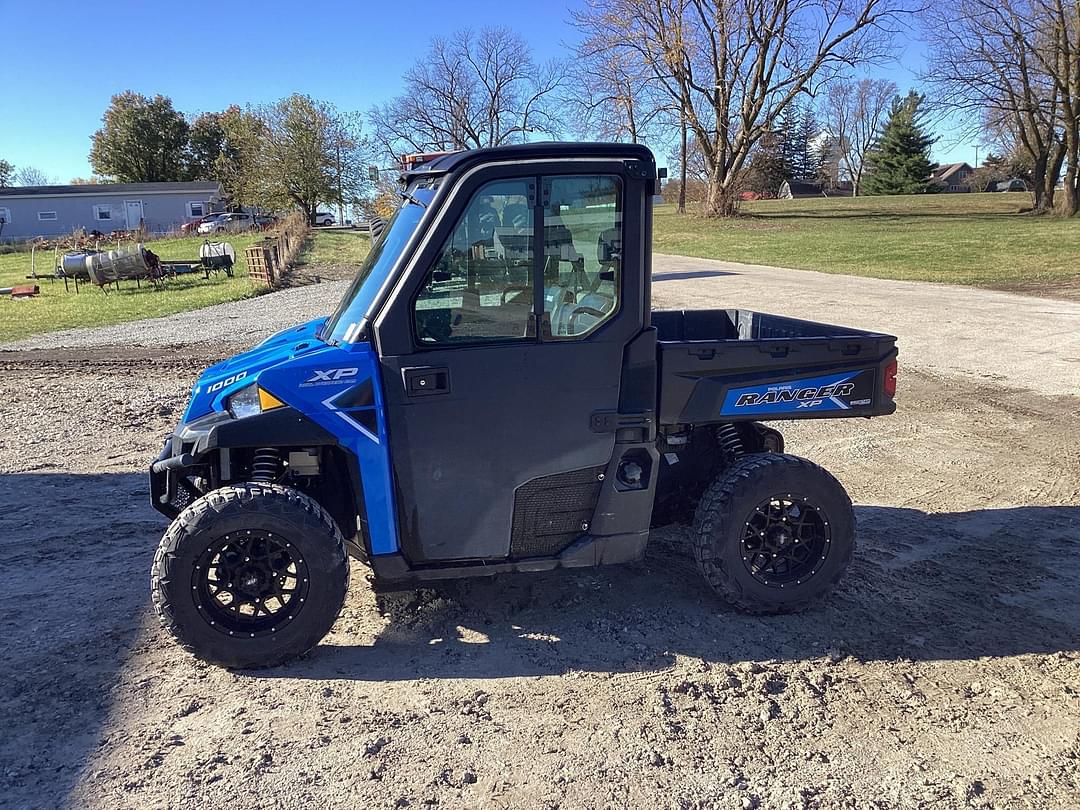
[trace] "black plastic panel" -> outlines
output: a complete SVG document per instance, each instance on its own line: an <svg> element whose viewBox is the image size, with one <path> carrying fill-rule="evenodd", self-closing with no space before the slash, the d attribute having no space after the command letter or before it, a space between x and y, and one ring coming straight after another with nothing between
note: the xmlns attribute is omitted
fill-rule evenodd
<svg viewBox="0 0 1080 810"><path fill-rule="evenodd" d="M658 330L660 396L659 415L660 424L703 424L744 420L826 418L881 415L895 412L895 404L883 391L884 368L897 356L894 336L743 310L703 310L699 311L661 311L653 313L653 324ZM788 388L829 375L843 375L849 372L857 387L850 407L799 408L796 401L788 412L769 414L748 407L746 414L732 413L728 394L753 388Z"/></svg>
<svg viewBox="0 0 1080 810"><path fill-rule="evenodd" d="M400 544L413 563L441 560L506 558L509 551L515 491L530 480L609 463L615 442L615 433L595 433L589 428L593 410L618 408L623 344L586 341L542 344L449 349L425 354L430 363L449 368L453 379L452 392L438 396L410 398L403 387L400 365L413 366L414 358L383 358L383 374L399 513Z"/></svg>
<svg viewBox="0 0 1080 810"><path fill-rule="evenodd" d="M511 556L516 559L555 555L570 545L574 540L588 531L602 484L601 476L606 468L600 466L536 479L527 483L518 489L515 495L511 541Z"/></svg>

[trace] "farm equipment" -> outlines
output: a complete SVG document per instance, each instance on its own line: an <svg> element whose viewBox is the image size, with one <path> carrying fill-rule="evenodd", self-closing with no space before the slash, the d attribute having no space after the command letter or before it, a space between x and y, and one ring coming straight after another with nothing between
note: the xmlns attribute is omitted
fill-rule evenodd
<svg viewBox="0 0 1080 810"><path fill-rule="evenodd" d="M674 520L693 523L693 552L702 576L722 599L752 613L802 610L829 592L852 559L855 538L852 505L840 482L814 463L785 453L783 436L767 422L792 419L873 417L894 412L897 347L889 335L742 310L650 311L652 201L658 178L652 153L638 145L560 143L503 147L451 154L424 163L403 174L402 203L333 315L281 332L251 350L207 369L196 385L184 416L149 472L152 504L171 520L152 565L152 594L161 621L183 646L204 659L234 668L277 664L313 648L333 624L346 594L350 556L363 562L376 589L414 588L444 579L622 563L642 559L653 524Z"/></svg>
<svg viewBox="0 0 1080 810"><path fill-rule="evenodd" d="M89 254L85 257L85 268L90 281L104 291L109 285L114 284L118 287L121 280L137 280L148 279L155 284L160 282L164 274L159 257L140 243L129 247Z"/></svg>
<svg viewBox="0 0 1080 810"><path fill-rule="evenodd" d="M40 293L40 289L39 285L33 284L31 285L17 285L10 287L0 288L0 297L9 297L14 300L19 300L32 298L36 296Z"/></svg>
<svg viewBox="0 0 1080 810"><path fill-rule="evenodd" d="M220 273L233 277L236 258L234 246L226 242L211 242L207 240L200 247L199 258L192 260L163 260L141 243L106 251L90 250L59 255L55 259L55 278L63 279L67 290L69 280L74 281L75 291L79 292L79 282L91 282L106 292L111 284L118 289L120 281L133 280L138 284L147 279L155 285L163 285L166 279L200 271L208 281L212 274ZM46 278L36 274L36 267L28 278Z"/></svg>

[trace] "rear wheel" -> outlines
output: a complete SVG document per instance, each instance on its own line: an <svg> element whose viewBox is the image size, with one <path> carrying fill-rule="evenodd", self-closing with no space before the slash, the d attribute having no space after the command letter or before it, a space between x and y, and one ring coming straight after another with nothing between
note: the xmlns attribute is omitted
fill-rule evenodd
<svg viewBox="0 0 1080 810"><path fill-rule="evenodd" d="M695 516L695 558L704 577L721 598L741 609L756 613L784 613L803 609L831 591L849 565L854 551L854 517L851 502L841 484L823 468L797 456L771 453L744 457L729 467L706 491Z"/></svg>
<svg viewBox="0 0 1080 810"><path fill-rule="evenodd" d="M202 659L225 666L243 668L274 665L309 651L327 633L338 615L348 586L348 564L342 536L335 523L314 500L295 490L274 484L250 483L213 490L194 502L179 515L164 534L153 564L151 582L154 604L162 625L189 651Z"/></svg>

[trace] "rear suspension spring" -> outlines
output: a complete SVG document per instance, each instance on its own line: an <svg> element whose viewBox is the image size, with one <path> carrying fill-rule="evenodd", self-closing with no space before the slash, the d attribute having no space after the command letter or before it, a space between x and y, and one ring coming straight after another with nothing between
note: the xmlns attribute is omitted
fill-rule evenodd
<svg viewBox="0 0 1080 810"><path fill-rule="evenodd" d="M275 448L257 448L253 454L251 481L274 482L279 478L281 466L280 456Z"/></svg>
<svg viewBox="0 0 1080 810"><path fill-rule="evenodd" d="M730 461L738 458L745 454L744 448L742 440L738 430L733 423L727 423L718 426L716 433L718 446L722 457Z"/></svg>

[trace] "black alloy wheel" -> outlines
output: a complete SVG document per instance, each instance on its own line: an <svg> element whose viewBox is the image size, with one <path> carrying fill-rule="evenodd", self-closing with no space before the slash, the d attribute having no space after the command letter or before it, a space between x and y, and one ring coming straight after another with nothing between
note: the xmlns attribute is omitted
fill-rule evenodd
<svg viewBox="0 0 1080 810"><path fill-rule="evenodd" d="M826 562L830 545L830 529L827 515L807 497L789 493L769 497L755 507L746 522L741 544L743 564L756 580L767 586L781 588L790 585L800 585L815 575Z"/></svg>
<svg viewBox="0 0 1080 810"><path fill-rule="evenodd" d="M206 613L212 625L221 632L231 635L241 634L253 638L263 634L275 632L297 616L306 601L310 578L307 566L295 545L286 539L271 532L256 529L238 531L226 535L203 552L192 574L192 585L197 595L197 607Z"/></svg>

